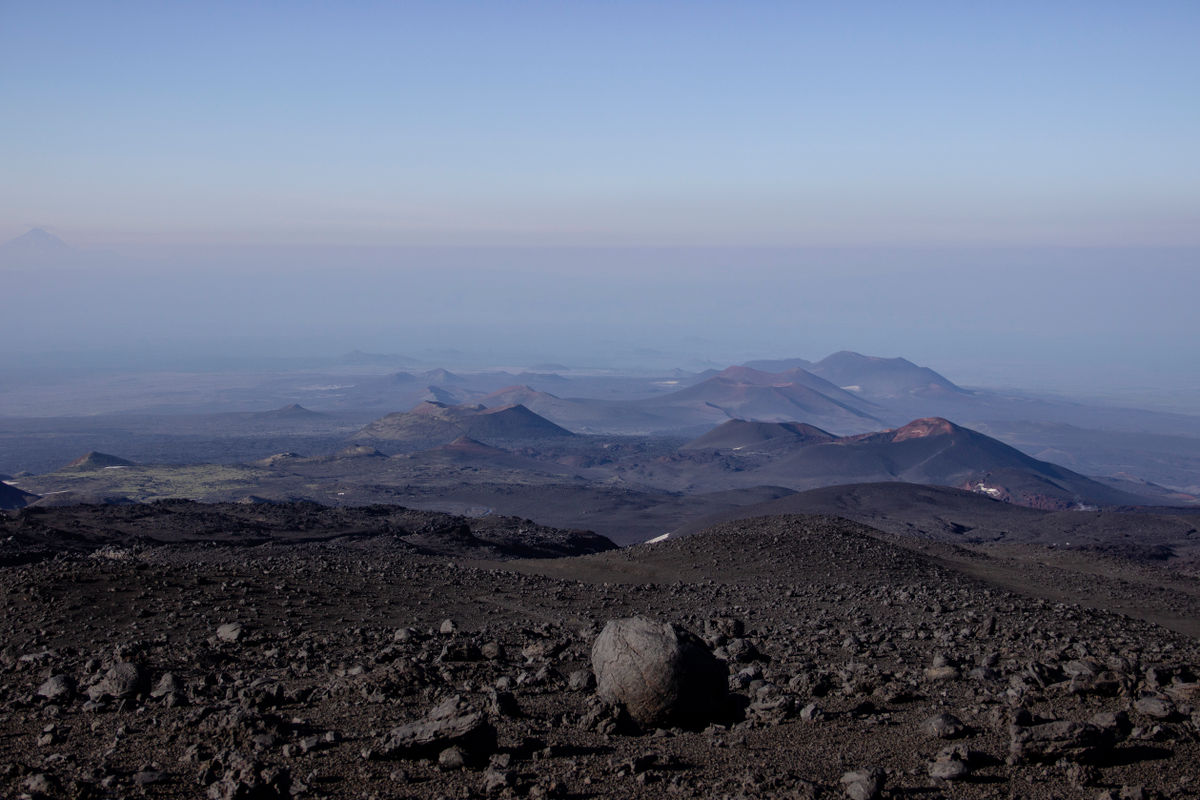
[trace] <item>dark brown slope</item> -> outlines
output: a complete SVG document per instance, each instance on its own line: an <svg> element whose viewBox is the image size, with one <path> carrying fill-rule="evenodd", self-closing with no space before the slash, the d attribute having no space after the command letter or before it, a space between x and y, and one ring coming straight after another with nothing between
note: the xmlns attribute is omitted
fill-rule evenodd
<svg viewBox="0 0 1200 800"><path fill-rule="evenodd" d="M833 486L806 491L751 506L732 509L691 521L671 533L672 537L691 535L715 524L754 517L787 514L823 514L853 520L896 535L953 542L992 542L1034 544L1098 551L1135 559L1191 564L1200 560L1200 511L1188 509L1077 511L1046 511L1006 503L972 492L953 488L902 483L871 483Z"/></svg>

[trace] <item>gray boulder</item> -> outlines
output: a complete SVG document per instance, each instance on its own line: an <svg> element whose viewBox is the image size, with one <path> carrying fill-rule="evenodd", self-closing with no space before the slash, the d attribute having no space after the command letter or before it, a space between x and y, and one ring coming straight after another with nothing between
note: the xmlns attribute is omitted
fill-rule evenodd
<svg viewBox="0 0 1200 800"><path fill-rule="evenodd" d="M459 747L468 761L475 761L496 750L496 731L483 714L473 709L459 695L448 698L431 710L425 718L398 726L385 735L369 754L370 758L406 758L437 757L450 747Z"/></svg>
<svg viewBox="0 0 1200 800"><path fill-rule="evenodd" d="M851 800L876 800L881 796L886 778L885 772L881 768L873 767L857 771L847 772L840 779L845 795Z"/></svg>
<svg viewBox="0 0 1200 800"><path fill-rule="evenodd" d="M1020 711L1010 726L1010 744L1009 763L1016 764L1027 762L1053 763L1062 760L1081 762L1091 761L1105 754L1115 743L1117 738L1115 730L1107 730L1096 724L1066 720L1039 721L1033 719L1026 711Z"/></svg>
<svg viewBox="0 0 1200 800"><path fill-rule="evenodd" d="M74 683L68 675L58 674L49 678L38 687L37 694L52 702L65 701L70 699L74 692Z"/></svg>
<svg viewBox="0 0 1200 800"><path fill-rule="evenodd" d="M668 724L702 724L720 715L725 710L727 694L727 669L697 636L671 623L662 623L639 616L609 621L595 641L592 651L592 665L597 681L597 695L607 703L623 706L634 721L644 726Z"/></svg>
<svg viewBox="0 0 1200 800"><path fill-rule="evenodd" d="M952 714L943 712L925 721L922 727L923 732L931 736L941 739L954 739L962 736L967 732L967 728L961 720Z"/></svg>
<svg viewBox="0 0 1200 800"><path fill-rule="evenodd" d="M244 630L244 626L238 622L228 622L218 626L216 630L216 636L220 641L228 643L235 643L243 636Z"/></svg>
<svg viewBox="0 0 1200 800"><path fill-rule="evenodd" d="M134 696L144 687L145 677L141 670L134 664L130 662L118 662L109 669L101 680L88 689L88 697L94 701L108 697L119 699Z"/></svg>

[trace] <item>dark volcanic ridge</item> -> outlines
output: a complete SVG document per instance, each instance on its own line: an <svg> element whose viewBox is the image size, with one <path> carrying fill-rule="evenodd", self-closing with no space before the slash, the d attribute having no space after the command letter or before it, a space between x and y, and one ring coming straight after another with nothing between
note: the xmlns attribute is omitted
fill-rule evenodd
<svg viewBox="0 0 1200 800"><path fill-rule="evenodd" d="M38 495L27 492L0 481L0 509L5 510L9 510L22 508L30 504L38 499Z"/></svg>
<svg viewBox="0 0 1200 800"><path fill-rule="evenodd" d="M1177 569L1200 570L1200 508L1152 508L1120 510L1064 511L1037 509L1010 504L969 490L897 482L841 485L805 491L700 517L671 532L671 537L680 537L704 531L716 524L757 517L797 514L837 516L892 534L962 544L1035 545L1108 554L1132 561L1166 563Z"/></svg>
<svg viewBox="0 0 1200 800"><path fill-rule="evenodd" d="M0 538L9 537L2 552L7 562L29 560L60 552L88 553L108 547L140 548L164 545L218 545L230 547L253 547L265 544L292 545L336 542L417 553L499 559L556 557L600 552L617 547L607 539L591 532L547 527L517 518L492 516L469 519L441 513L408 509L398 506L328 507L309 502L265 502L206 504L185 500L167 500L146 504L63 506L51 508L31 507L0 518Z"/></svg>
<svg viewBox="0 0 1200 800"><path fill-rule="evenodd" d="M707 450L742 463L737 465L748 480L803 489L836 484L897 481L958 487L1028 507L1062 509L1096 506L1125 506L1152 503L1152 498L1118 489L1048 462L1037 460L998 440L940 418L924 418L892 430L838 437L811 426L781 425L732 420L686 445L681 451L694 453Z"/></svg>

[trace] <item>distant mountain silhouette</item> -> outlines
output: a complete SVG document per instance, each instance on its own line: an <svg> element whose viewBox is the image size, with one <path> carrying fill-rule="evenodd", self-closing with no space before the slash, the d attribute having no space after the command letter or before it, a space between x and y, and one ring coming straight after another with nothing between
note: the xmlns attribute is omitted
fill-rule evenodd
<svg viewBox="0 0 1200 800"><path fill-rule="evenodd" d="M527 385L514 385L493 392L480 399L480 403L489 407L520 404L541 415L537 405L561 405L569 402L552 394L534 389Z"/></svg>
<svg viewBox="0 0 1200 800"><path fill-rule="evenodd" d="M771 359L757 360L745 362L743 366L769 373L776 373L798 368L807 370L812 367L812 362L802 358L788 358L784 359Z"/></svg>
<svg viewBox="0 0 1200 800"><path fill-rule="evenodd" d="M44 256L54 256L71 254L76 251L60 238L41 228L34 228L26 233L0 244L0 254L9 255Z"/></svg>
<svg viewBox="0 0 1200 800"><path fill-rule="evenodd" d="M254 419L267 420L288 420L321 419L327 415L312 411L298 404L293 403L278 409L262 412L257 412L253 414Z"/></svg>
<svg viewBox="0 0 1200 800"><path fill-rule="evenodd" d="M111 467L125 467L136 466L135 462L124 459L116 456L95 451L91 451L66 465L63 469L82 470L93 470Z"/></svg>
<svg viewBox="0 0 1200 800"><path fill-rule="evenodd" d="M469 419L467 426L467 435L474 438L516 440L529 438L564 437L573 436L571 432L549 421L520 404L515 404L493 408L485 408Z"/></svg>
<svg viewBox="0 0 1200 800"><path fill-rule="evenodd" d="M746 419L781 422L803 419L812 423L844 431L864 431L884 423L870 412L868 403L802 370L773 375L745 367L732 367L705 380L680 390L653 398L631 402L632 406L673 413L679 423L719 422L725 419Z"/></svg>
<svg viewBox="0 0 1200 800"><path fill-rule="evenodd" d="M463 384L467 383L466 379L447 370L442 368L437 368L415 375L419 380L430 385Z"/></svg>
<svg viewBox="0 0 1200 800"><path fill-rule="evenodd" d="M433 402L451 406L465 404L479 397L478 392L452 386L428 385L419 400Z"/></svg>
<svg viewBox="0 0 1200 800"><path fill-rule="evenodd" d="M551 421L575 432L604 432L641 433L662 429L670 423L665 419L629 402L578 398L562 398L548 392L538 390L528 385L515 385L500 389L479 399L480 403L489 407L520 404Z"/></svg>
<svg viewBox="0 0 1200 800"><path fill-rule="evenodd" d="M831 355L809 368L810 372L827 380L842 388L850 389L867 397L890 398L934 392L967 394L968 393L932 369L921 367L903 358L883 358L867 356L850 351L842 351Z"/></svg>
<svg viewBox="0 0 1200 800"><path fill-rule="evenodd" d="M482 405L456 406L435 402L422 402L409 411L390 414L367 425L352 438L358 440L403 442L412 448L419 449L446 444L464 436L486 443L531 440L572 436L571 432L564 429L519 404L488 408Z"/></svg>
<svg viewBox="0 0 1200 800"><path fill-rule="evenodd" d="M796 385L811 389L839 403L861 410L867 410L874 407L873 403L867 401L861 396L846 390L804 368L794 367L778 372L767 372L744 366L732 366L714 376L728 380L744 383L767 386Z"/></svg>

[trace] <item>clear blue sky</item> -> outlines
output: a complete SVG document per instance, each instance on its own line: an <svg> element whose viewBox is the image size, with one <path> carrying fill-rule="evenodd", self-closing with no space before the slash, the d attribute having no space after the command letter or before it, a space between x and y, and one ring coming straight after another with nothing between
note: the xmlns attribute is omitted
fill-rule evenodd
<svg viewBox="0 0 1200 800"><path fill-rule="evenodd" d="M1200 245L1200 4L1196 2L549 2L82 2L0 1L0 239L43 224L75 243L668 244L697 245Z"/></svg>

